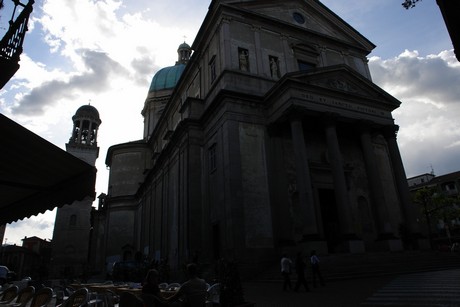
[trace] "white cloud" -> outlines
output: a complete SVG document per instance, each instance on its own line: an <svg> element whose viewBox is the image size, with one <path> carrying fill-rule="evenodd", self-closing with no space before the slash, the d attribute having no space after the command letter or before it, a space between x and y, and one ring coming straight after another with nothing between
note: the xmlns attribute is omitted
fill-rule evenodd
<svg viewBox="0 0 460 307"><path fill-rule="evenodd" d="M401 107L394 112L396 123L401 126L398 135L398 141L408 177L427 172L432 164L437 175L460 170L460 160L457 160L460 141L460 123L457 118L460 113L460 66L452 50L426 56L422 56L416 51L405 50L397 57L385 60L377 57L370 58L370 67L374 82L403 102Z"/></svg>
<svg viewBox="0 0 460 307"><path fill-rule="evenodd" d="M47 211L39 216L35 216L31 218L22 220L9 224L8 225L5 234L3 244L5 241L9 244L23 245L21 241L25 236L31 237L36 236L43 239L52 239L52 235L54 227L54 221L56 213L56 209L52 211Z"/></svg>

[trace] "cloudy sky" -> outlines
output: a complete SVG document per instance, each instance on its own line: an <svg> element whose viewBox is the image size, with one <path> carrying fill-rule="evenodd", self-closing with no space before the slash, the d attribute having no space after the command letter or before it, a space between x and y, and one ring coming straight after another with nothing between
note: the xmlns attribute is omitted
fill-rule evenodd
<svg viewBox="0 0 460 307"><path fill-rule="evenodd" d="M95 193L107 193L108 171L104 163L107 149L112 145L142 138L143 120L140 113L153 75L159 68L173 65L177 58L177 46L184 41L191 44L207 11L211 0L150 0L36 0L20 61L21 67L14 77L0 92L0 112L64 150L72 129L72 116L81 105L90 103L98 109L102 120L98 137L100 155L97 163L98 175ZM322 2L377 46L368 58L374 82L401 101L403 105L393 114L399 127L398 141L408 177L433 171L438 175L460 170L460 122L457 118L460 112L460 64L454 57L452 44L435 0L422 1L414 9L406 10L400 5L403 0L322 0ZM4 242L20 244L24 236L36 236L51 240L55 211L49 211L42 215L7 225ZM12 0L5 0L5 7L0 13L0 33L2 37L7 29L12 10Z"/></svg>

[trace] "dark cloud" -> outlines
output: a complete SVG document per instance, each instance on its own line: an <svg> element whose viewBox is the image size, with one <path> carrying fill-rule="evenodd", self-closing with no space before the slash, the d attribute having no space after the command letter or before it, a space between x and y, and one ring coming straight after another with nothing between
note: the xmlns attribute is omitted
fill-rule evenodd
<svg viewBox="0 0 460 307"><path fill-rule="evenodd" d="M109 86L111 78L118 75L125 76L129 73L118 63L109 58L106 53L88 50L81 50L80 54L87 70L86 72L73 76L67 81L55 80L43 83L40 87L34 88L31 92L24 96L12 110L13 114L32 115L40 115L44 113L44 107L53 105L58 101L64 98L71 99L76 98L78 94L82 92L88 93L94 93L102 91Z"/></svg>

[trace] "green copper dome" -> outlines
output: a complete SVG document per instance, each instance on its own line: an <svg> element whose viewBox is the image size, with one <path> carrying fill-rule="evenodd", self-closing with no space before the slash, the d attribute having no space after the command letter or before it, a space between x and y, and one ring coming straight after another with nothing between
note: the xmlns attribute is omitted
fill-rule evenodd
<svg viewBox="0 0 460 307"><path fill-rule="evenodd" d="M178 49L191 49L191 48L188 44L184 42L185 43L180 44Z"/></svg>
<svg viewBox="0 0 460 307"><path fill-rule="evenodd" d="M149 92L162 90L171 89L175 87L183 72L186 65L184 64L176 64L178 65L163 68L156 73L153 78L150 87Z"/></svg>

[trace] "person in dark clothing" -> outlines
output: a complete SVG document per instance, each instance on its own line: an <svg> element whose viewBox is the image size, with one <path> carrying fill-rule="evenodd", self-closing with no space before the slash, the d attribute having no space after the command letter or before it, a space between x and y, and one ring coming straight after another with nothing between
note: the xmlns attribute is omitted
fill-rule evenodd
<svg viewBox="0 0 460 307"><path fill-rule="evenodd" d="M313 283L313 287L316 287L316 280L318 277L321 286L325 286L325 284L320 271L319 264L319 259L316 254L316 250L312 250L310 259L312 271Z"/></svg>
<svg viewBox="0 0 460 307"><path fill-rule="evenodd" d="M141 297L144 302L146 307L157 306L166 306L166 304L161 297L160 293L159 284L159 272L155 269L149 270L145 279L142 285L142 292Z"/></svg>
<svg viewBox="0 0 460 307"><path fill-rule="evenodd" d="M295 268L297 276L297 279L294 290L297 292L302 284L307 292L309 292L310 291L305 277L306 264L304 260L304 256L303 256L302 252L298 252L296 257L295 264Z"/></svg>
<svg viewBox="0 0 460 307"><path fill-rule="evenodd" d="M155 269L151 269L147 274L147 275L142 285L142 293L147 294L157 295L160 293L159 284L159 274L157 270Z"/></svg>
<svg viewBox="0 0 460 307"><path fill-rule="evenodd" d="M198 277L198 268L195 263L191 263L187 265L187 271L189 276L189 280L183 283L177 292L171 296L165 299L168 302L174 302L180 299L182 300L181 306L186 307L201 307L205 305L207 293L207 289L206 282L202 279Z"/></svg>

